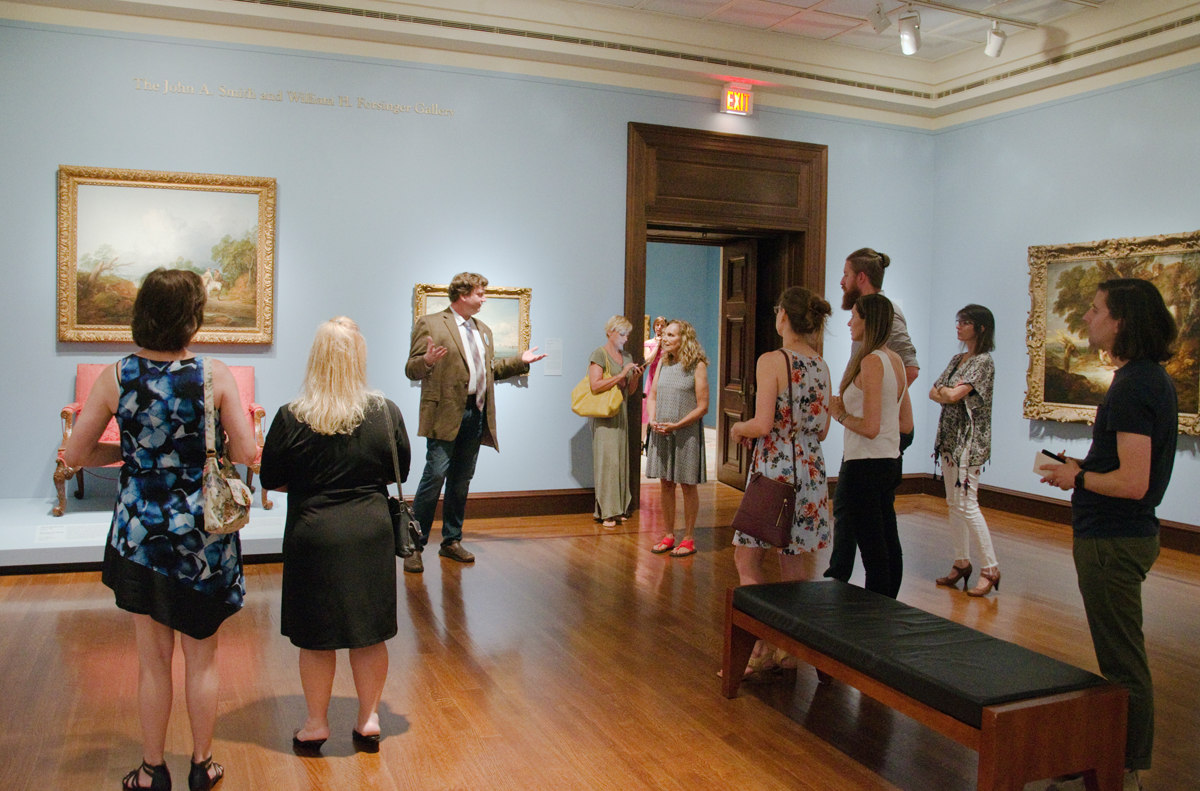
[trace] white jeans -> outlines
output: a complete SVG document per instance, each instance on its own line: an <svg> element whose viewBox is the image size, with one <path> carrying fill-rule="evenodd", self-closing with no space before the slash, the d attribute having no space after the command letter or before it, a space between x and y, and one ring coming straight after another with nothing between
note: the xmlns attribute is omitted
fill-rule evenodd
<svg viewBox="0 0 1200 791"><path fill-rule="evenodd" d="M980 547L984 569L998 566L987 525L980 511L978 503L978 488L981 468L977 466L961 466L948 455L943 455L941 461L949 512L949 523L954 540L955 560L969 559L969 535L973 533Z"/></svg>

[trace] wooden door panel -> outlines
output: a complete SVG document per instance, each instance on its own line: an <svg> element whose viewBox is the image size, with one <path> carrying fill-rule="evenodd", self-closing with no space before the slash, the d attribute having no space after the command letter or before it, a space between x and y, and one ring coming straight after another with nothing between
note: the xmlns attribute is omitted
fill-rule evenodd
<svg viewBox="0 0 1200 791"><path fill-rule="evenodd" d="M744 490L748 468L748 457L739 444L730 440L729 430L733 423L751 418L753 410L753 381L757 263L756 257L757 243L752 238L728 244L722 250L721 357L719 386L718 455L719 463L717 475L719 481Z"/></svg>

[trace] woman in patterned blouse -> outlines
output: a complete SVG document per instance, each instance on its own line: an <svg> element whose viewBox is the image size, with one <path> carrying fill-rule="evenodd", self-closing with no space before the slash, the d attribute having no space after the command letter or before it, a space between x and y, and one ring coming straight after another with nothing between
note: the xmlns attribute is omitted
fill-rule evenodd
<svg viewBox="0 0 1200 791"><path fill-rule="evenodd" d="M961 579L966 590L973 569L968 556L969 534L974 534L982 555L983 566L978 584L966 592L971 596L982 597L1000 584L1000 573L987 526L978 506L978 487L982 466L990 457L991 416L994 364L989 352L994 349L995 321L990 309L971 303L958 312L956 322L958 339L966 348L965 352L955 355L930 391L929 398L942 406L933 456L942 466L949 508L949 519L955 543L955 562L949 575L936 580L938 585L955 586Z"/></svg>

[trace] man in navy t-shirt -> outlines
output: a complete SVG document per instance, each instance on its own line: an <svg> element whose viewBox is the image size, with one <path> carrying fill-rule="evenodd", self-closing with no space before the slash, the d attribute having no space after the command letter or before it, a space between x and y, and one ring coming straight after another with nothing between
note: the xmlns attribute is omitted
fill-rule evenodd
<svg viewBox="0 0 1200 791"><path fill-rule="evenodd" d="M1159 524L1154 512L1171 480L1178 428L1175 385L1161 364L1172 356L1177 327L1158 290L1146 280L1116 279L1102 282L1084 319L1091 345L1110 353L1118 369L1096 416L1091 447L1083 460L1070 459L1059 467L1042 467L1047 482L1072 493L1073 554L1080 588L1099 666L1106 679L1129 690L1125 789L1141 789L1138 770L1150 769L1154 717L1153 690L1142 630L1141 585L1159 553Z"/></svg>

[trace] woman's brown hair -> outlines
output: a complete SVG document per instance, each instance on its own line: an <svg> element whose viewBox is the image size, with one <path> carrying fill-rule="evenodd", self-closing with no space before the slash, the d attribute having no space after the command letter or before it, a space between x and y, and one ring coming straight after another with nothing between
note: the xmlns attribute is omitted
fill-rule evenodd
<svg viewBox="0 0 1200 791"><path fill-rule="evenodd" d="M142 348L155 351L173 352L185 349L202 325L207 296L200 276L191 271L159 268L150 272L145 278L135 299L131 326L133 341Z"/></svg>

